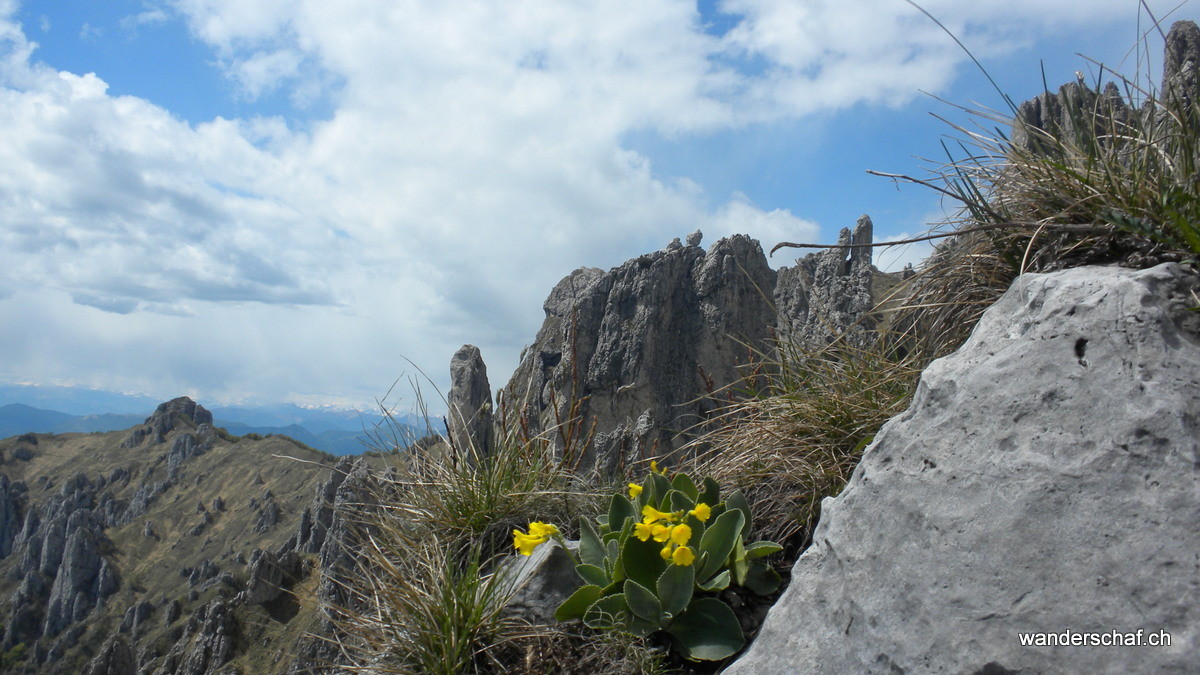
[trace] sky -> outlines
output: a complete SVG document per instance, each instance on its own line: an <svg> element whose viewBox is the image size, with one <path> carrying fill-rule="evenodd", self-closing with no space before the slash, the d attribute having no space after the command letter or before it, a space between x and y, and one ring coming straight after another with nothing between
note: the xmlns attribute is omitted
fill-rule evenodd
<svg viewBox="0 0 1200 675"><path fill-rule="evenodd" d="M610 268L700 228L704 247L729 234L750 233L768 250L779 241L831 243L864 212L873 217L877 242L920 234L949 209L932 190L869 176L867 169L923 176L945 156L941 145L955 130L933 115L970 123L957 105L1003 109L1004 102L952 37L905 0L105 0L0 0L0 384L68 385L170 398L188 394L207 404L267 402L372 407L378 400L415 401L414 378L432 410L443 409L450 356L465 342L481 347L493 389L503 386L543 320L542 301L558 280L580 266ZM1145 7L1132 0L928 0L921 5L966 45L1004 92L1018 102L1035 94L1097 69L1080 54L1126 73L1158 68L1162 38L1152 34L1140 64L1130 49L1150 24ZM928 249L912 246L878 252L877 263L890 270L921 259ZM1158 20L1197 19L1195 4L1145 2ZM794 263L796 249L783 249L770 260L775 267Z"/></svg>

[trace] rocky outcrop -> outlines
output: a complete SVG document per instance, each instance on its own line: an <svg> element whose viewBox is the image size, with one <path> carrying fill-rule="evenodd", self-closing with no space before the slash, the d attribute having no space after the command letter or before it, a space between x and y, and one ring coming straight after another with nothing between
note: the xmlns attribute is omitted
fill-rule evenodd
<svg viewBox="0 0 1200 675"><path fill-rule="evenodd" d="M149 438L152 444L158 444L165 441L168 433L173 430L182 428L195 429L203 425L211 427L213 420L212 413L188 397L179 397L158 406L154 413L148 417L143 425L134 428L122 446L126 448L136 447Z"/></svg>
<svg viewBox="0 0 1200 675"><path fill-rule="evenodd" d="M0 559L5 558L12 552L13 543L17 536L23 523L22 512L23 498L27 490L24 482L11 483L6 475L0 473Z"/></svg>
<svg viewBox="0 0 1200 675"><path fill-rule="evenodd" d="M1123 143L1134 134L1127 131L1113 132L1128 125L1144 128L1163 122L1171 115L1192 117L1185 123L1196 124L1195 102L1200 91L1200 29L1192 21L1181 21L1174 24L1166 37L1164 48L1163 77L1158 102L1147 101L1140 109L1131 108L1123 98L1120 88L1111 81L1098 91L1090 87L1082 78L1062 86L1057 93L1048 91L1020 105L1012 129L1012 145L1028 151L1055 155L1057 145L1052 139L1060 139L1080 147L1088 147L1097 144ZM1161 103L1165 102L1170 114L1161 109ZM1169 124L1176 125L1182 120L1171 119ZM1110 119L1115 119L1120 123L1114 126Z"/></svg>
<svg viewBox="0 0 1200 675"><path fill-rule="evenodd" d="M260 533L265 533L274 527L280 521L281 513L273 494L270 490L265 490L261 497L251 500L251 507L256 511L257 515L254 527L254 531Z"/></svg>
<svg viewBox="0 0 1200 675"><path fill-rule="evenodd" d="M1115 268L1079 268L1057 273L1024 275L985 313L966 345L925 369L910 409L884 425L840 496L825 501L812 546L796 563L791 582L750 649L727 673L892 672L1189 672L1200 649L1200 441L1200 317L1190 310L1200 286L1195 273L1169 263L1140 272ZM1100 646L1022 647L1018 635L1032 633L1112 641L1114 631L1124 636L1168 632L1170 647L1105 648Z"/></svg>
<svg viewBox="0 0 1200 675"><path fill-rule="evenodd" d="M104 643L99 654L91 661L83 672L83 675L137 675L137 664L136 657L128 642L123 636L114 635Z"/></svg>
<svg viewBox="0 0 1200 675"><path fill-rule="evenodd" d="M60 564L57 570L47 603L47 615L42 633L46 636L54 636L74 622L83 620L99 599L99 574L102 562L99 551L99 540L104 536L99 526L93 519L90 510L80 510L71 513L64 532L64 541Z"/></svg>
<svg viewBox="0 0 1200 675"><path fill-rule="evenodd" d="M1163 95L1166 100L1177 99L1180 104L1179 109L1186 109L1195 114L1194 107L1200 87L1200 28L1193 21L1180 21L1173 24L1165 40L1163 67Z"/></svg>
<svg viewBox="0 0 1200 675"><path fill-rule="evenodd" d="M491 437L493 424L491 391L486 368L479 349L473 345L464 345L453 355L450 366L451 384L448 397L448 411L447 424L451 442L460 453L486 454L492 443Z"/></svg>
<svg viewBox="0 0 1200 675"><path fill-rule="evenodd" d="M189 621L182 638L167 656L163 665L155 671L155 675L209 675L218 671L233 655L238 632L232 604L224 599L217 599L198 609Z"/></svg>
<svg viewBox="0 0 1200 675"><path fill-rule="evenodd" d="M327 479L316 487L314 498L301 514L299 523L295 532L287 543L281 548L280 553L291 551L299 553L319 553L322 549L334 520L338 492L347 477L355 466L353 458L348 456L340 459L336 466L331 470Z"/></svg>
<svg viewBox="0 0 1200 675"><path fill-rule="evenodd" d="M324 499L332 491L332 500L321 504L321 510L328 508L328 526L320 530L313 528L311 532L320 536L319 566L321 577L316 597L325 610L336 608L353 610L360 607L350 589L354 587L356 569L359 564L358 537L368 526L362 514L379 503L380 487L366 462L359 458L351 465L339 462L338 469L348 465L349 472L333 471L330 480L318 494L318 499ZM340 652L335 640L330 640L339 631L327 610L318 621L311 635L300 640L294 650L295 656L289 672L300 674L339 672L330 665L338 663ZM307 545L312 546L316 539L310 538Z"/></svg>
<svg viewBox="0 0 1200 675"><path fill-rule="evenodd" d="M867 214L859 218L853 231L844 228L839 235L838 247L807 255L798 261L795 267L780 270L775 296L778 313L777 323L780 336L796 343L816 347L841 339L854 346L865 346L872 338L875 326L870 313L874 304L871 290L875 271L872 264L873 223Z"/></svg>
<svg viewBox="0 0 1200 675"><path fill-rule="evenodd" d="M526 350L503 396L507 414L523 414L532 429L547 431L579 414L587 427L595 423L595 446L583 450L582 465L612 468L643 453L669 451L675 435L702 421L712 403L694 400L708 389L724 386L739 379L738 366L749 361L748 347L766 349L773 317L770 299L775 279L757 242L743 235L717 241L707 253L697 245L672 247L641 256L607 272L589 268L577 270L557 285L543 306L547 317L532 346ZM571 410L572 399L579 402L579 409Z"/></svg>
<svg viewBox="0 0 1200 675"><path fill-rule="evenodd" d="M776 334L820 346L852 327L857 336L871 327L862 319L871 306L872 255L867 247L813 254L776 273L769 266L758 242L742 234L721 240L703 251L698 231L681 244L677 240L664 249L637 258L607 272L583 267L561 280L544 303L546 319L501 396L498 407L510 425L519 415L531 431L545 433L567 452L563 423L576 419L575 440L593 434L592 445L575 449L581 466L610 469L648 455L668 456L718 404L704 397L740 381L746 366L771 350ZM865 215L853 233L844 229L840 237L846 245L870 244L873 227Z"/></svg>
<svg viewBox="0 0 1200 675"><path fill-rule="evenodd" d="M196 438L194 434L185 432L177 435L167 456L168 480L173 481L178 480L181 467L186 460L203 454L211 448L210 444Z"/></svg>
<svg viewBox="0 0 1200 675"><path fill-rule="evenodd" d="M295 551L287 551L280 554L256 549L248 563L246 589L237 597L240 601L250 604L262 604L276 599L300 577L302 569L301 559Z"/></svg>

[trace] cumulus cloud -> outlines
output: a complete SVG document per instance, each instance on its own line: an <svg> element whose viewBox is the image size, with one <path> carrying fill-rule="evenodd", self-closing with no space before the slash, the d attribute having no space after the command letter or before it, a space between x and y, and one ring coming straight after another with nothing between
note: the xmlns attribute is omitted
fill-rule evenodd
<svg viewBox="0 0 1200 675"><path fill-rule="evenodd" d="M817 223L798 217L785 209L775 209L769 212L765 212L757 207L743 194L737 192L714 216L712 222L713 233L720 237L752 231L766 252L780 242L815 242L819 236L819 227ZM775 256L768 260L776 268L790 262L779 256Z"/></svg>
<svg viewBox="0 0 1200 675"><path fill-rule="evenodd" d="M150 101L108 93L103 73L68 73L42 63L14 17L14 0L0 0L0 258L7 275L0 292L0 317L32 311L62 336L35 344L11 338L4 348L27 368L97 368L66 354L88 340L118 368L158 373L164 381L282 396L346 390L349 381L379 392L373 378L406 355L438 376L459 343L482 345L498 386L541 320L540 301L558 279L580 265L609 266L703 226L708 239L746 231L765 243L819 238L818 224L785 209L761 208L741 194L715 201L694 183L657 173L650 159L621 146L631 131L678 137L863 104L897 104L947 85L966 57L910 5L894 1L723 0L732 29L712 34L692 1L644 0L635 3L264 0L173 0L132 18L142 31L181 17L243 96L252 99L283 91L299 106L319 101L331 112L321 119L246 118L187 123ZM926 6L983 51L999 52L1039 31L1086 25L1129 10L1124 0L1057 3L931 0Z"/></svg>

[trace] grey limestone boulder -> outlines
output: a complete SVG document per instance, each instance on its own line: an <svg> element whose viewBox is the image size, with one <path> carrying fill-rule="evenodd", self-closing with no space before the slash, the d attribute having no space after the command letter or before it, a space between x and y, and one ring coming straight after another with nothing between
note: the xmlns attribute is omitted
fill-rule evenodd
<svg viewBox="0 0 1200 675"><path fill-rule="evenodd" d="M551 625L555 623L554 612L580 585L573 558L557 541L552 540L534 549L531 556L514 555L507 559L497 573L501 596L506 598L505 611L533 624ZM577 549L578 541L567 541L568 547L573 551Z"/></svg>
<svg viewBox="0 0 1200 675"><path fill-rule="evenodd" d="M749 650L727 673L927 673L1194 672L1200 656L1200 338L1196 275L1167 263L1144 271L1097 267L1022 276L984 316L965 345L925 370L910 409L884 425L839 498L825 500L812 546L796 563L790 585ZM1170 647L1021 646L1021 633L1133 634L1170 634Z"/></svg>

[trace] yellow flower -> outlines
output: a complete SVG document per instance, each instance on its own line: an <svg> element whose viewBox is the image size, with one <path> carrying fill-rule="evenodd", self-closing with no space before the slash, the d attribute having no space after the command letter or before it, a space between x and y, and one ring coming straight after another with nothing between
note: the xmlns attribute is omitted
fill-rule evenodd
<svg viewBox="0 0 1200 675"><path fill-rule="evenodd" d="M628 483L629 490L629 494L631 499L635 499L641 494L643 490L643 486L633 483Z"/></svg>
<svg viewBox="0 0 1200 675"><path fill-rule="evenodd" d="M675 549L671 556L671 559L674 564L682 566L689 566L695 561L695 556L692 550L687 546L681 545Z"/></svg>
<svg viewBox="0 0 1200 675"><path fill-rule="evenodd" d="M702 522L707 521L711 515L711 507L705 503L701 503L687 513L695 517Z"/></svg>
<svg viewBox="0 0 1200 675"><path fill-rule="evenodd" d="M536 537L548 537L558 533L559 531L555 525L536 521L530 523L529 528L529 535Z"/></svg>
<svg viewBox="0 0 1200 675"><path fill-rule="evenodd" d="M647 541L653 534L652 525L644 523L635 523L635 536L642 541Z"/></svg>
<svg viewBox="0 0 1200 675"><path fill-rule="evenodd" d="M517 529L513 529L514 547L523 555L527 556L531 555L536 547L546 542L548 537L533 536L528 534L523 533Z"/></svg>
<svg viewBox="0 0 1200 675"><path fill-rule="evenodd" d="M650 468L651 472L656 473L660 473L659 471L657 462L653 459L650 464Z"/></svg>
<svg viewBox="0 0 1200 675"><path fill-rule="evenodd" d="M672 556L672 550L673 546L669 543L661 549L660 556L665 560L671 560Z"/></svg>
<svg viewBox="0 0 1200 675"><path fill-rule="evenodd" d="M529 556L537 546L547 542L551 536L558 534L559 530L556 525L535 521L530 523L527 534L517 529L513 529L514 547L523 555Z"/></svg>
<svg viewBox="0 0 1200 675"><path fill-rule="evenodd" d="M665 542L670 538L671 526L660 523L657 523L650 526L651 535L653 536L654 540L661 543Z"/></svg>
<svg viewBox="0 0 1200 675"><path fill-rule="evenodd" d="M681 524L672 528L670 535L671 542L681 546L687 543L692 535L692 530L687 524Z"/></svg>
<svg viewBox="0 0 1200 675"><path fill-rule="evenodd" d="M643 521L649 524L661 520L665 520L673 523L677 516L671 513L662 512L648 504L642 508Z"/></svg>

